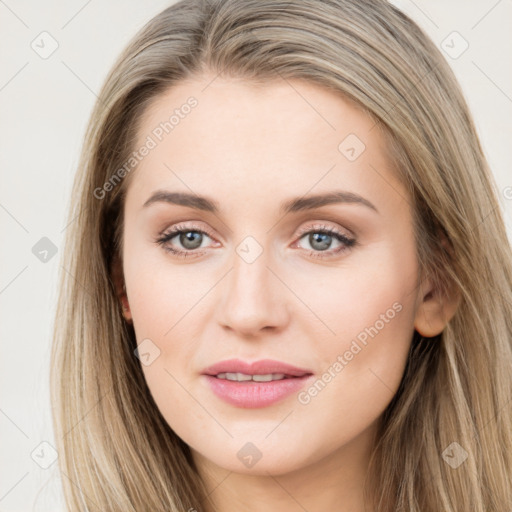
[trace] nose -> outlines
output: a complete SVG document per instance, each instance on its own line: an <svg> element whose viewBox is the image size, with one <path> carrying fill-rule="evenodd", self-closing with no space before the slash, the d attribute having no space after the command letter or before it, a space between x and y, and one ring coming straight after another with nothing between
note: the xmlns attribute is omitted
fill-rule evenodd
<svg viewBox="0 0 512 512"><path fill-rule="evenodd" d="M221 295L217 311L218 320L221 325L244 336L255 336L265 329L278 331L284 328L289 320L289 293L281 280L276 277L275 271L267 266L270 262L267 256L268 251L264 251L255 261L249 262L235 252L233 260L233 267L224 281L224 285L220 290Z"/></svg>

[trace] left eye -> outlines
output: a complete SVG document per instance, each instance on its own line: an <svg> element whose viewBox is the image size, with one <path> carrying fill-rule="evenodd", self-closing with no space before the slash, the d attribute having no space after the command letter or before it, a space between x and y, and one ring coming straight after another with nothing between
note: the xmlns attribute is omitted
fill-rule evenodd
<svg viewBox="0 0 512 512"><path fill-rule="evenodd" d="M329 249L333 243L333 241L337 241L341 245L341 250L346 247L350 247L354 242L354 240L349 238L342 234L332 230L315 230L307 232L298 240L306 239L310 246L313 250L323 252ZM333 251L336 252L340 249L338 248Z"/></svg>

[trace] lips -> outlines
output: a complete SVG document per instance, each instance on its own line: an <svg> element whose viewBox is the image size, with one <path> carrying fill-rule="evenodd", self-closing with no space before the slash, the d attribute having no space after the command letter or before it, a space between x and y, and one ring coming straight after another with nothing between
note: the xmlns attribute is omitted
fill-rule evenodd
<svg viewBox="0 0 512 512"><path fill-rule="evenodd" d="M241 408L257 408L266 407L281 401L292 394L300 391L309 381L313 374L310 370L290 365L279 361L269 360L262 360L250 363L235 359L222 361L207 368L202 372L203 379L208 388L219 398L233 406ZM246 376L252 376L248 380Z"/></svg>
<svg viewBox="0 0 512 512"><path fill-rule="evenodd" d="M284 374L284 378L298 377L302 377L313 374L310 370L293 366L289 364L274 360L261 360L249 363L236 359L232 359L219 362L207 368L202 372L204 375L217 376L218 374L233 373L239 373L249 375Z"/></svg>

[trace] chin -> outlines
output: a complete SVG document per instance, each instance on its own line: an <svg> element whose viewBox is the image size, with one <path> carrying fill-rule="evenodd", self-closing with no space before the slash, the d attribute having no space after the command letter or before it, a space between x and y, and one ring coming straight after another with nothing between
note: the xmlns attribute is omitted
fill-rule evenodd
<svg viewBox="0 0 512 512"><path fill-rule="evenodd" d="M235 442L237 447L233 448L226 446L222 446L220 450L213 453L211 451L201 452L199 456L208 461L208 463L235 473L259 476L267 476L270 474L274 476L286 474L300 469L308 465L307 454L302 453L300 458L297 457L299 449L295 446L290 446L286 448L281 445L281 450L276 450L271 446L264 447L262 442L258 445L248 442Z"/></svg>

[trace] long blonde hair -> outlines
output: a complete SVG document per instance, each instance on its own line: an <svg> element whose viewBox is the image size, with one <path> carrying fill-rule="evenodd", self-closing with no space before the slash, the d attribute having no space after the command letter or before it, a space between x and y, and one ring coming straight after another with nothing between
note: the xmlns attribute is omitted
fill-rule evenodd
<svg viewBox="0 0 512 512"><path fill-rule="evenodd" d="M140 116L156 96L181 80L209 71L263 84L274 79L305 79L335 91L375 119L376 127L385 134L397 171L409 190L414 210L418 257L422 271L433 278L441 293L460 293L458 310L441 335L424 340L415 334L402 384L382 417L380 433L370 466L368 498L378 512L484 512L512 510L512 311L512 268L511 253L492 177L461 89L439 50L413 21L384 0L302 0L298 2L274 0L181 0L155 17L134 37L107 77L90 121L72 195L55 326L51 380L53 418L64 490L69 510L168 511L207 510L208 498L186 444L171 430L152 399L134 351L136 344L133 328L124 321L112 276L120 252L126 179L98 198L98 192L133 153ZM454 454L465 461L456 467L449 463Z"/></svg>

